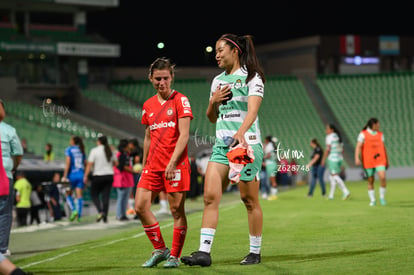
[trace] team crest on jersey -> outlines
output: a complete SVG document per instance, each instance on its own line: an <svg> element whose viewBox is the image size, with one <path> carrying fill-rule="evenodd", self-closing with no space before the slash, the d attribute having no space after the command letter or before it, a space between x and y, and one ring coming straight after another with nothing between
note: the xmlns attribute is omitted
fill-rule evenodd
<svg viewBox="0 0 414 275"><path fill-rule="evenodd" d="M173 109L172 108L168 108L167 113L168 116L171 116L173 113Z"/></svg>
<svg viewBox="0 0 414 275"><path fill-rule="evenodd" d="M237 90L238 89L242 87L242 83L241 79L237 79L235 83L234 82L234 86Z"/></svg>

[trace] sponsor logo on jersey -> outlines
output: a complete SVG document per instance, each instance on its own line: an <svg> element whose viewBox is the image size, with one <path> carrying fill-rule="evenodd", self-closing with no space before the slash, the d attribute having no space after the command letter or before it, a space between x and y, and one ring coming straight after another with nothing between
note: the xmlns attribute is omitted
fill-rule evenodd
<svg viewBox="0 0 414 275"><path fill-rule="evenodd" d="M191 108L190 103L187 97L181 97L181 101L183 108L183 112L188 114L191 113Z"/></svg>
<svg viewBox="0 0 414 275"><path fill-rule="evenodd" d="M155 123L151 125L150 126L150 130L154 130L164 128L170 127L171 128L175 128L176 123L172 121L166 122L162 121L159 123Z"/></svg>

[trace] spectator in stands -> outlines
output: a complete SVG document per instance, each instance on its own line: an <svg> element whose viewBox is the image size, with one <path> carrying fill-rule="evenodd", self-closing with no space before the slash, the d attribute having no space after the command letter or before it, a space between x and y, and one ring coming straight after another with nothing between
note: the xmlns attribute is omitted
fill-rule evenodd
<svg viewBox="0 0 414 275"><path fill-rule="evenodd" d="M362 165L367 177L368 183L368 194L370 201L370 206L375 206L376 200L374 185L375 174L376 172L380 181L379 196L381 205L386 205L385 195L386 191L386 170L389 166L388 158L385 146L383 133L379 131L380 123L377 118L370 118L357 138L357 144L355 150L355 165Z"/></svg>
<svg viewBox="0 0 414 275"><path fill-rule="evenodd" d="M116 154L118 165L113 167L114 173L113 187L116 188L117 193L116 212L116 219L123 221L128 221L129 219L126 215L127 208L129 195L133 186L134 186L134 181L131 155L130 154L134 148L128 141L128 139L120 139L118 147L118 151Z"/></svg>
<svg viewBox="0 0 414 275"><path fill-rule="evenodd" d="M243 168L238 186L241 199L246 207L249 229L249 254L239 263L243 265L257 264L261 262L261 251L263 215L259 200L259 177L264 153L260 133L258 114L264 92L264 74L259 65L251 36L239 36L232 34L225 34L219 38L216 44L216 58L218 66L225 71L214 78L211 87L209 103L207 109L207 115L211 123L216 123L216 142L213 148L213 153L208 164L205 181L204 198L204 211L200 235L200 243L199 250L181 259L185 264L207 266L211 265L211 258L210 253L218 224L219 210L219 205L223 192L229 184L229 162L226 154L232 146L238 143L245 147L249 146L253 149L255 158L253 163L249 163ZM229 135L234 141L230 146L226 145L225 140Z"/></svg>
<svg viewBox="0 0 414 275"><path fill-rule="evenodd" d="M46 162L54 161L54 156L53 147L51 143L47 143L45 146L44 160Z"/></svg>
<svg viewBox="0 0 414 275"><path fill-rule="evenodd" d="M86 158L85 149L82 138L78 136L72 136L70 139L70 146L65 149L65 166L62 178L62 182L70 182L70 189L67 190L66 196L66 200L71 211L70 221L74 221L77 217L79 222L82 216L83 204L84 173ZM73 190L75 190L77 201L77 207L75 207L75 203L72 196Z"/></svg>
<svg viewBox="0 0 414 275"><path fill-rule="evenodd" d="M310 162L307 165L307 167L311 167L311 180L308 193L308 197L312 197L313 195L314 189L318 180L321 188L322 196L326 196L326 190L324 180L324 175L325 167L321 165L321 163L323 156L323 150L321 146L316 138L313 138L310 143L310 145L313 149Z"/></svg>
<svg viewBox="0 0 414 275"><path fill-rule="evenodd" d="M343 194L342 199L345 200L349 198L351 193L346 186L344 182L339 175L340 174L343 160L343 145L341 136L335 125L329 123L326 127L326 134L327 134L325 142L326 146L321 163L322 167L326 164L328 169L330 173L330 182L331 186L329 195L328 199L333 200L336 186L338 184Z"/></svg>
<svg viewBox="0 0 414 275"><path fill-rule="evenodd" d="M92 179L90 192L92 200L96 208L98 215L96 221L98 222L102 221L107 224L107 220L109 208L110 193L114 177L113 178L114 173L113 166L117 166L118 162L114 152L113 152L108 144L107 137L105 136L100 136L97 140L97 146L91 149L89 154L84 176L84 182L87 183L89 173L92 172Z"/></svg>
<svg viewBox="0 0 414 275"><path fill-rule="evenodd" d="M265 139L264 144L264 158L263 156L266 171L267 179L267 183L270 184L270 197L269 195L268 200L275 200L278 198L277 195L278 190L277 188L277 184L276 177L277 171L276 154L275 156L276 145L277 139L271 136L272 135L267 135Z"/></svg>
<svg viewBox="0 0 414 275"><path fill-rule="evenodd" d="M187 231L187 222L185 210L186 193L190 188L190 166L188 158L187 145L189 140L190 122L193 117L189 101L187 97L171 87L174 77L174 66L168 58L157 58L150 66L149 79L157 93L148 99L143 106L142 124L146 126L144 142L143 160L144 166L142 175L137 188L135 200L135 209L140 218L143 228L154 248L152 255L142 266L147 268L155 266L162 261L167 260L163 267L168 268L175 268L179 266L179 258L181 254ZM173 217L173 233L171 251L166 247L158 221L150 209L154 199L162 191L166 193L171 213Z"/></svg>
<svg viewBox="0 0 414 275"><path fill-rule="evenodd" d="M30 198L32 190L32 186L30 182L26 178L22 171L16 171L16 181L14 184L15 193L16 207L16 213L18 226L26 226L28 217L30 211L31 203Z"/></svg>
<svg viewBox="0 0 414 275"><path fill-rule="evenodd" d="M2 160L9 183L9 190L7 198L7 202L2 209L3 214L0 221L0 252L3 253L10 254L9 245L9 241L13 218L14 196L14 191L13 187L14 183L14 173L18 167L23 157L23 149L18 135L14 127L1 120L0 123L0 127L2 151ZM0 99L0 108L4 118L6 114L4 110L4 102Z"/></svg>

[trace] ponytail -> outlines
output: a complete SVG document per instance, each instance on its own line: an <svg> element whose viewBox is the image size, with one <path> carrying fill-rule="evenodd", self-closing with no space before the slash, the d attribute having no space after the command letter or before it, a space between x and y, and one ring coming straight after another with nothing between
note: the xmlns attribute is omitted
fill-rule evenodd
<svg viewBox="0 0 414 275"><path fill-rule="evenodd" d="M111 160L112 155L112 151L109 145L108 144L107 137L105 136L100 136L98 139L100 143L104 146L104 150L106 158L108 162Z"/></svg>
<svg viewBox="0 0 414 275"><path fill-rule="evenodd" d="M74 136L73 139L75 145L79 146L80 149L83 155L87 155L85 153L85 147L81 137L77 136Z"/></svg>
<svg viewBox="0 0 414 275"><path fill-rule="evenodd" d="M373 125L377 123L378 123L378 119L376 118L370 118L367 123L363 128L363 130L365 130L369 127L371 130L373 126Z"/></svg>
<svg viewBox="0 0 414 275"><path fill-rule="evenodd" d="M256 55L255 48L253 42L252 35L239 36L232 34L223 34L219 40L224 40L229 45L231 49L235 48L238 50L238 54L240 61L240 65L242 68L246 67L247 71L247 75L246 82L247 84L257 73L265 84L265 78L263 70L260 65Z"/></svg>
<svg viewBox="0 0 414 275"><path fill-rule="evenodd" d="M329 128L333 130L338 136L340 144L341 142L342 144L342 138L340 133L338 129L332 124L328 124Z"/></svg>

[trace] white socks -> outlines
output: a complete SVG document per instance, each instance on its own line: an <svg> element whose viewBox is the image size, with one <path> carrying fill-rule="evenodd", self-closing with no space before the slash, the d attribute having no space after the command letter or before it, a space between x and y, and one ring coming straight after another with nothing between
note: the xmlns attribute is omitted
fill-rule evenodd
<svg viewBox="0 0 414 275"><path fill-rule="evenodd" d="M262 236L255 236L249 235L250 245L250 253L260 254L261 250L261 248Z"/></svg>
<svg viewBox="0 0 414 275"><path fill-rule="evenodd" d="M200 244L199 251L204 251L202 252L210 253L214 238L216 230L212 228L201 228L200 240Z"/></svg>
<svg viewBox="0 0 414 275"><path fill-rule="evenodd" d="M375 191L374 189L372 190L368 190L368 195L371 202L375 202L376 200L375 195ZM386 189L387 188L381 187L379 189L379 195L380 199L385 199Z"/></svg>
<svg viewBox="0 0 414 275"><path fill-rule="evenodd" d="M382 187L379 188L379 193L380 199L385 199L386 188Z"/></svg>
<svg viewBox="0 0 414 275"><path fill-rule="evenodd" d="M345 185L343 180L341 179L339 175L335 175L335 176L330 175L329 178L331 186L329 195L329 199L333 199L334 197L335 188L337 184L343 193L344 195L348 195L350 192Z"/></svg>
<svg viewBox="0 0 414 275"><path fill-rule="evenodd" d="M215 235L216 230L212 228L201 228L200 239L200 244L199 251L210 253L213 242ZM249 235L250 249L250 253L260 254L261 250L262 236L255 236Z"/></svg>

